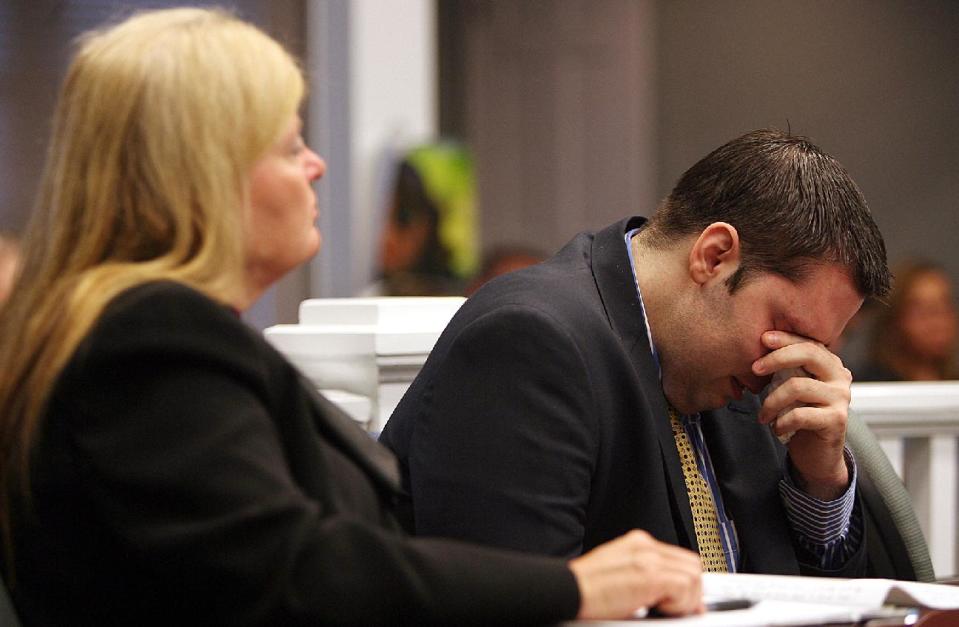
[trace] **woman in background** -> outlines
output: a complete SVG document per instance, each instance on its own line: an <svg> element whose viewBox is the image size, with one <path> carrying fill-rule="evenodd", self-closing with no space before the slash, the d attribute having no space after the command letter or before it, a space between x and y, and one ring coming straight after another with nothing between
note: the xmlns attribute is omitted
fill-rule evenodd
<svg viewBox="0 0 959 627"><path fill-rule="evenodd" d="M477 264L476 203L476 187L472 159L465 147L449 140L437 143L421 145L406 152L397 166L385 224L380 243L380 280L366 292L392 296L437 296L462 295L466 280L475 272Z"/></svg>
<svg viewBox="0 0 959 627"><path fill-rule="evenodd" d="M955 379L959 377L956 359L959 338L956 306L949 277L939 265L923 261L911 261L899 265L894 272L895 284L887 307L877 307L877 316L872 329L868 364L856 373L856 381L922 381Z"/></svg>
<svg viewBox="0 0 959 627"><path fill-rule="evenodd" d="M297 65L279 45L255 28L219 11L176 9L144 13L85 38L68 71L55 118L51 149L21 274L0 320L0 517L3 574L25 624L335 624L551 622L566 618L624 617L641 605L679 614L701 610L699 557L636 531L569 562L402 535L391 511L399 486L394 458L301 380L294 367L237 318L278 278L316 253L320 245L312 182L324 175L325 163L303 143L297 112L305 89Z"/></svg>
<svg viewBox="0 0 959 627"><path fill-rule="evenodd" d="M20 255L20 249L18 239L12 234L0 232L0 305L6 302L12 288L15 278L19 263Z"/></svg>

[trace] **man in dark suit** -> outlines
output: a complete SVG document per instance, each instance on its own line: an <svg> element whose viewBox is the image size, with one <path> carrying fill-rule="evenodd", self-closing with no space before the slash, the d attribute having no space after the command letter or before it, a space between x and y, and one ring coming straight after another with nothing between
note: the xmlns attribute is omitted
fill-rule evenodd
<svg viewBox="0 0 959 627"><path fill-rule="evenodd" d="M467 301L445 330L425 366L387 424L381 438L400 458L406 491L406 524L417 534L453 536L538 553L573 556L633 528L642 528L658 539L700 551L706 570L851 575L863 573L865 537L855 489L855 460L843 444L852 376L829 348L865 299L884 295L890 283L882 238L856 185L839 163L803 138L774 131L756 131L721 146L687 171L650 221L631 217L596 233L580 234L548 262L498 278Z"/></svg>

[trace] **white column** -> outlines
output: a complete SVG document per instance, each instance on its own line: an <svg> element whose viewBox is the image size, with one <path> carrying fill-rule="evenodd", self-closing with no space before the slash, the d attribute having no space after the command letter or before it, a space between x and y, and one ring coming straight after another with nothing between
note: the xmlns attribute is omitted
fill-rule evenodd
<svg viewBox="0 0 959 627"><path fill-rule="evenodd" d="M899 478L903 480L904 474L903 467L904 449L902 436L887 436L877 438L882 449Z"/></svg>
<svg viewBox="0 0 959 627"><path fill-rule="evenodd" d="M328 162L327 180L318 185L324 246L311 268L311 296L350 296L372 281L392 163L392 152L412 143L434 139L437 129L435 0L317 0L307 3L308 35L307 65L310 73L309 139Z"/></svg>
<svg viewBox="0 0 959 627"><path fill-rule="evenodd" d="M947 434L930 437L929 475L930 479L930 522L928 534L930 547L934 547L931 556L935 573L940 577L957 574L956 560L957 512L957 493L959 489L956 478L959 471L959 449L956 436Z"/></svg>

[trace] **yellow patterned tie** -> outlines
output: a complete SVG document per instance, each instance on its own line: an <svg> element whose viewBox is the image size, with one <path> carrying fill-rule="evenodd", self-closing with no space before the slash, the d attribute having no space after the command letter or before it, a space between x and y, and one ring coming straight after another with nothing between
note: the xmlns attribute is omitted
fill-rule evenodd
<svg viewBox="0 0 959 627"><path fill-rule="evenodd" d="M716 507L708 485L698 469L695 455L686 432L675 410L670 406L669 413L672 430L679 454L691 509L696 538L703 567L705 572L727 572L727 565L720 537Z"/></svg>

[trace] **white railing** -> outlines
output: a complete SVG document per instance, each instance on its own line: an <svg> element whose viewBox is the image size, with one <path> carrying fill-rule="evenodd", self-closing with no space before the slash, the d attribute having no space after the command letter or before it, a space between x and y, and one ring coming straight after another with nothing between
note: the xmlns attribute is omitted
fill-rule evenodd
<svg viewBox="0 0 959 627"><path fill-rule="evenodd" d="M959 523L959 382L918 382L914 383L857 383L853 385L851 406L876 435L889 460L903 481L911 498L928 544L935 573L939 577L956 574L959 569L959 543L957 539Z"/></svg>
<svg viewBox="0 0 959 627"><path fill-rule="evenodd" d="M369 431L375 434L381 430L424 363L441 333L465 299L460 297L383 297L375 298L312 299L301 302L298 324L273 326L265 330L265 337L309 378L317 388L336 402Z"/></svg>

